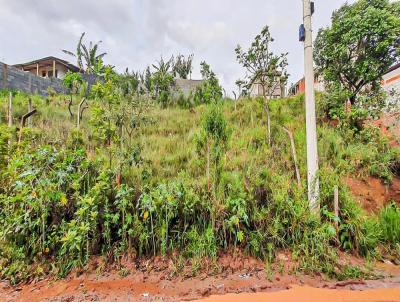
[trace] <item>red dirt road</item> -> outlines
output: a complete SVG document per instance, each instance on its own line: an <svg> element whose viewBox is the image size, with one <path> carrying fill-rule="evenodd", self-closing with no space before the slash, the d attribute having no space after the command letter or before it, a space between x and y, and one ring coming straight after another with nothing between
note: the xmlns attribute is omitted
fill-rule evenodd
<svg viewBox="0 0 400 302"><path fill-rule="evenodd" d="M320 275L309 276L298 273L291 273L287 265L291 263L287 256L281 253L278 257L281 264L282 271L275 269L273 274L266 273L263 263L253 259L242 256L237 257L221 256L218 264L224 268L217 272L213 271L200 273L194 277L190 272L190 267L177 275L169 267L172 263L167 259L163 260L159 258L136 265L125 266L129 273L126 277L121 276L121 271L114 270L106 271L98 274L94 271L76 275L73 273L65 279L59 280L48 278L14 286L0 281L0 302L37 302L122 301L206 301L213 302L238 301L242 302L265 301L281 302L286 301L363 302L379 302L400 301L400 267L390 263L376 263L374 271L383 279L375 280L351 280L339 282L334 280L329 280ZM363 266L363 262L359 259L348 259L351 263ZM344 253L340 258L347 258ZM93 265L100 264L94 261Z"/></svg>
<svg viewBox="0 0 400 302"><path fill-rule="evenodd" d="M308 302L312 301L335 302L383 302L400 301L400 288L384 289L380 289L363 291L333 290L305 287L298 287L296 286L289 290L269 293L241 294L238 295L232 294L221 296L214 296L198 301L205 302L269 302Z"/></svg>
<svg viewBox="0 0 400 302"><path fill-rule="evenodd" d="M164 280L158 276L143 279L143 276L131 276L123 278L112 275L105 277L86 276L67 280L45 280L35 283L18 287L10 287L5 284L0 283L0 302L22 301L35 302L44 301L49 302L108 301L172 301L236 302L273 302L293 301L300 302L318 301L331 302L379 302L400 301L400 277L389 278L369 281L357 280L340 282L330 281L324 281L318 278L309 278L285 276L277 277L272 281L266 281L264 274L240 275L236 273L227 276L209 277L198 277L185 280L174 279L170 280Z"/></svg>

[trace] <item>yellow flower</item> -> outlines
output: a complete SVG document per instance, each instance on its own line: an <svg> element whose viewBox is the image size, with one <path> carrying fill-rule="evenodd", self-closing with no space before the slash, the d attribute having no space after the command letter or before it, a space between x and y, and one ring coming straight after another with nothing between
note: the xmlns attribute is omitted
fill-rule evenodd
<svg viewBox="0 0 400 302"><path fill-rule="evenodd" d="M63 194L61 197L60 201L63 206L65 206L67 203L67 199L65 195Z"/></svg>
<svg viewBox="0 0 400 302"><path fill-rule="evenodd" d="M31 196L32 198L36 198L37 196L37 195L36 191L32 191Z"/></svg>
<svg viewBox="0 0 400 302"><path fill-rule="evenodd" d="M147 211L145 211L143 215L144 220L146 220L149 216L149 212Z"/></svg>
<svg viewBox="0 0 400 302"><path fill-rule="evenodd" d="M44 253L48 254L50 250L49 249L47 246L44 251Z"/></svg>

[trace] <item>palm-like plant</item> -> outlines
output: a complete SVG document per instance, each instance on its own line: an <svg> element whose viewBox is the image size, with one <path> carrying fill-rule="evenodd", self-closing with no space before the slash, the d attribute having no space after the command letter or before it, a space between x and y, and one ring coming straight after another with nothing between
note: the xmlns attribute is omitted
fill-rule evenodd
<svg viewBox="0 0 400 302"><path fill-rule="evenodd" d="M189 55L186 59L184 55L179 54L176 58L172 68L174 77L178 76L182 79L187 79L189 75L191 75L192 72L193 54Z"/></svg>
<svg viewBox="0 0 400 302"><path fill-rule="evenodd" d="M85 35L85 32L83 32L77 44L76 53L66 50L61 50L65 53L76 58L78 67L83 71L88 74L96 74L101 72L103 65L103 57L108 53L97 54L99 46L103 41L99 41L96 43L90 42L88 47L83 43L83 39Z"/></svg>
<svg viewBox="0 0 400 302"><path fill-rule="evenodd" d="M153 68L157 71L155 72L158 73L164 76L170 73L170 70L173 64L172 63L173 59L171 58L170 60L166 61L161 57L160 61L157 62L157 66L156 64L152 64Z"/></svg>

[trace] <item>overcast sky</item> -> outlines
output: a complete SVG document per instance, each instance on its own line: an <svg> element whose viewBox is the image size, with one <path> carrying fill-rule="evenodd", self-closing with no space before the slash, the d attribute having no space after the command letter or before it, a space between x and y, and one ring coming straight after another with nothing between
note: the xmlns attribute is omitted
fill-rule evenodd
<svg viewBox="0 0 400 302"><path fill-rule="evenodd" d="M302 0L64 0L0 0L0 61L10 64L20 63L47 56L55 56L66 59L74 63L74 59L62 53L61 49L75 50L76 43L81 33L86 31L86 42L102 40L101 50L108 52L104 62L115 66L121 72L127 67L131 70L143 70L148 65L159 59L162 54L166 58L178 53L186 54L195 53L195 64L193 78L199 77L199 63L205 59L217 74L228 93L235 88L234 82L244 75L244 70L236 63L234 49L239 42L244 48L248 46L264 25L269 25L272 35L275 39L272 48L275 52L289 52L289 62L290 84L303 76L303 45L298 40L298 28L302 21ZM313 20L314 33L321 27L330 24L331 13L347 1L344 0L315 0L316 10Z"/></svg>

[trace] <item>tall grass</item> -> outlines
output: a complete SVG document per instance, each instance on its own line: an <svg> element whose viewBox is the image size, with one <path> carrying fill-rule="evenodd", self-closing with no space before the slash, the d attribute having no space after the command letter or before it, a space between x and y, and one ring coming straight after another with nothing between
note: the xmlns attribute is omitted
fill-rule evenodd
<svg viewBox="0 0 400 302"><path fill-rule="evenodd" d="M26 128L21 142L9 138L16 135L16 128L0 134L0 165L4 167L0 175L0 217L5 223L4 231L0 232L0 276L9 278L19 270L18 281L32 275L33 261L43 266L43 270L65 275L72 267L83 267L92 254L103 254L115 259L127 254L138 257L149 256L157 254L168 255L177 250L187 257L216 259L218 252L239 248L251 255L272 261L278 249L291 249L299 264L299 269L309 272L323 272L330 276L337 276L335 269L338 248L364 256L375 255L378 245L383 242L398 242L398 211L388 208L376 219L370 218L355 202L342 180L346 174L375 175L389 182L395 172L390 167L399 160L397 151L391 148L375 129L370 129L358 134L320 122L318 126L322 217L320 221L309 215L306 190L306 146L303 96L270 101L272 129L272 146L268 145L266 124L261 99L242 99L235 104L228 100L222 103L222 110L230 135L221 160L219 180L214 195L207 190L207 157L196 149L207 105L200 105L189 110L175 107L162 108L154 104L149 108L147 124L136 129L126 150L119 150L118 138L110 154L117 158L109 168L107 159L109 146L94 137L95 129L90 121L97 101L90 101L79 130L75 129L75 119L70 117L66 102L62 96L46 99L36 96L15 94L15 123L17 124L27 105L27 98L32 97L39 112L33 117L33 128ZM293 132L300 172L301 186L297 185L293 159L289 138L282 126ZM336 185L340 187L340 217L333 217L333 189ZM7 94L0 95L0 110L5 113ZM338 233L334 225L336 220L339 224ZM79 100L74 100L75 111Z"/></svg>

